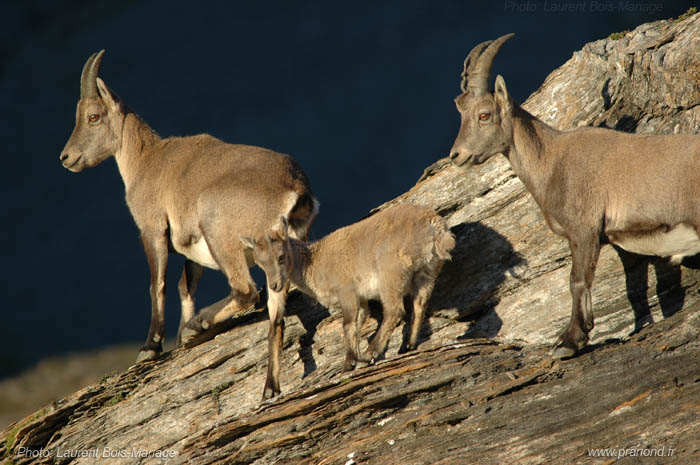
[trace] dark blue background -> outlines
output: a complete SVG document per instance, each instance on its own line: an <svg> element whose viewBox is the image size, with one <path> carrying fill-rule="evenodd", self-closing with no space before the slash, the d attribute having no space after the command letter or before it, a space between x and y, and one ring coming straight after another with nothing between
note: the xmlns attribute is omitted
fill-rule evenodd
<svg viewBox="0 0 700 465"><path fill-rule="evenodd" d="M474 44L512 31L518 35L501 49L493 70L503 75L513 96L521 102L555 69L586 43L645 22L677 16L688 8L688 2L652 1L608 2L610 13L597 12L591 2L532 2L396 1L365 2L211 2L153 1L120 3L103 1L41 2L4 2L0 7L0 101L3 156L2 203L3 284L0 376L47 355L145 339L150 316L148 270L137 232L123 199L123 185L113 160L76 175L62 168L58 156L73 128L81 67L92 52L106 48L100 76L162 136L210 133L230 142L260 145L293 155L302 163L323 206L312 235L316 238L364 216L368 210L412 187L426 165L447 154L460 123L454 105L463 60ZM183 259L171 257L167 311L168 336L173 337L179 316L176 283ZM208 304L227 294L228 289L220 273L206 272L198 296L198 304ZM552 7L566 3L583 4L579 13L555 13ZM661 8L655 13L633 11L644 5Z"/></svg>

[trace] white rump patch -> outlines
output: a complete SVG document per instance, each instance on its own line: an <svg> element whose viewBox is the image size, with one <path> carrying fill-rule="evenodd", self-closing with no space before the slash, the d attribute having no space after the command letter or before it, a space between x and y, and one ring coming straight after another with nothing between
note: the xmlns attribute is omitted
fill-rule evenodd
<svg viewBox="0 0 700 465"><path fill-rule="evenodd" d="M283 214L287 220L288 220L292 210L293 210L296 205L299 198L299 194L293 191L289 193L285 204L283 207Z"/></svg>
<svg viewBox="0 0 700 465"><path fill-rule="evenodd" d="M216 261L214 259L204 237L200 236L198 240L186 246L175 244L173 244L176 250L181 254L193 261L214 270L219 270L220 268Z"/></svg>
<svg viewBox="0 0 700 465"><path fill-rule="evenodd" d="M667 232L663 233L662 232L640 236L624 237L620 239L613 241L613 243L630 252L646 255L653 255L665 257L672 256L672 262L679 264L683 257L690 256L700 253L700 238L694 228L686 224L681 223Z"/></svg>
<svg viewBox="0 0 700 465"><path fill-rule="evenodd" d="M379 285L379 281L378 277L376 273L371 273L367 278L367 286L369 290L372 290L369 292L373 292L377 290Z"/></svg>

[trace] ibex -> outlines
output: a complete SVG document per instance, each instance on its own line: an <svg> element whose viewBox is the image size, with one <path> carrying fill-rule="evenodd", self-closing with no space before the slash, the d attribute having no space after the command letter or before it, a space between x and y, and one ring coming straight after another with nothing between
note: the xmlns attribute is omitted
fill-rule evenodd
<svg viewBox="0 0 700 465"><path fill-rule="evenodd" d="M279 227L261 238L240 237L243 244L251 250L254 260L265 272L268 284L274 291L282 291L292 283L300 290L328 308L342 312L346 354L343 370L353 370L358 361L370 363L385 352L391 334L404 314L404 296L409 295L413 298L413 315L407 347L410 351L417 346L418 336L426 306L438 274L444 262L451 258L450 252L455 245L454 235L448 230L444 220L431 209L407 204L398 204L352 225L340 229L314 243L308 243L289 237L286 219L282 218ZM372 299L380 300L383 308L382 322L368 348L360 353L359 331L368 312L368 302Z"/></svg>
<svg viewBox="0 0 700 465"><path fill-rule="evenodd" d="M177 344L258 302L258 293L248 269L253 266L252 257L246 255L238 239L239 235L263 235L283 216L289 221L292 238L305 239L318 210L307 176L291 157L258 147L228 144L206 134L187 137L161 138L97 77L104 50L89 57L83 68L74 130L60 157L63 166L74 173L96 165L113 155L125 185L126 201L139 230L150 268L151 282L152 316L147 339L136 361L155 359L161 351L165 333L164 315L166 267L170 250L187 257L178 287L182 308ZM194 296L204 267L220 270L225 274L231 289L230 296L194 315ZM272 346L282 331L278 315L285 306L286 288L268 293L270 360L266 389L279 392L279 382L270 375L278 361L279 349Z"/></svg>
<svg viewBox="0 0 700 465"><path fill-rule="evenodd" d="M462 167L482 163L495 154L504 153L515 173L535 199L552 231L568 240L572 255L570 290L573 301L570 322L558 339L552 351L554 358L571 357L587 344L594 321L592 309L591 288L601 245L610 242L633 253L669 257L676 265L685 257L700 253L700 137L695 135L661 135L629 134L603 128L584 127L569 131L556 130L533 116L513 101L501 76L497 76L493 93L488 88L492 62L501 45L514 35L509 35L477 45L465 60L461 88L463 93L454 100L461 115L461 127L450 153L451 162Z"/></svg>

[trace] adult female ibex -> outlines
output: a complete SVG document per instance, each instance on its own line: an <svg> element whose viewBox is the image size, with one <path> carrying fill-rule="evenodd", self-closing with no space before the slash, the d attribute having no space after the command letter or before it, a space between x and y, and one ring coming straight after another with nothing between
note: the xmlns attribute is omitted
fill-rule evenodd
<svg viewBox="0 0 700 465"><path fill-rule="evenodd" d="M358 361L371 362L381 356L386 349L391 334L404 314L404 296L409 295L413 300L413 316L407 348L411 350L416 347L422 319L438 273L455 245L455 239L443 220L431 208L399 203L355 224L342 228L313 243L306 243L287 236L287 221L283 217L277 228L261 238L240 237L243 244L251 250L255 262L264 270L269 287L277 291L287 288L290 283L328 308L342 313L346 352L343 370L352 370ZM372 299L380 300L383 308L383 320L367 350L362 353L359 349L359 329L368 311L368 301Z"/></svg>
<svg viewBox="0 0 700 465"><path fill-rule="evenodd" d="M292 158L263 148L228 144L208 135L177 138L161 138L120 100L97 75L104 49L87 59L81 75L81 96L77 106L75 128L60 157L63 166L74 172L95 166L110 156L114 155L125 186L127 204L139 229L151 272L152 319L147 339L136 361L155 359L161 351L165 333L164 314L166 269L169 250L188 257L178 287L182 305L178 344L257 302L258 294L248 268L254 264L239 242L238 235L263 235L283 216L289 221L292 236L304 240L319 208L306 175ZM195 314L194 295L204 267L222 270L231 288L230 297ZM268 289L268 310L270 318L270 367L277 363L280 348L272 347L272 341L280 341L282 329L275 314L285 305L286 290L275 292ZM279 392L279 383L268 368L266 391Z"/></svg>
<svg viewBox="0 0 700 465"><path fill-rule="evenodd" d="M685 257L700 253L700 137L695 135L646 135L622 133L610 129L586 127L568 131L558 131L538 119L519 106L509 95L503 78L499 74L492 94L488 87L492 62L501 45L514 35L509 35L479 44L469 54L464 64L462 94L455 100L461 116L461 127L450 154L453 163L460 166L482 163L495 154L502 153L507 157L514 171L535 199L552 231L568 239L572 255L570 286L573 302L570 322L554 346L553 355L560 358L572 356L588 343L588 335L594 324L591 289L601 244L608 241L634 253L672 257L671 262L678 263Z"/></svg>

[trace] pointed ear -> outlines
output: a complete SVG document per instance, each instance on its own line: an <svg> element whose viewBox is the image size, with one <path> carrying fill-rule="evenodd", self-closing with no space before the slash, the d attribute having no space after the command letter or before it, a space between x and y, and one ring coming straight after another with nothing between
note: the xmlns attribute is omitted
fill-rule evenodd
<svg viewBox="0 0 700 465"><path fill-rule="evenodd" d="M116 112L120 110L119 99L113 92L112 93L101 78L97 77L96 80L98 89L100 96L106 105L110 113Z"/></svg>
<svg viewBox="0 0 700 465"><path fill-rule="evenodd" d="M256 245L256 241L253 239L249 237L239 236L239 239L245 249L251 249L251 250L255 249Z"/></svg>
<svg viewBox="0 0 700 465"><path fill-rule="evenodd" d="M494 95L496 102L500 108L502 117L508 115L512 114L513 105L512 100L507 90L505 82L501 75L498 75L496 78L494 90Z"/></svg>

